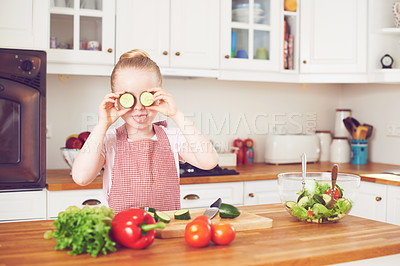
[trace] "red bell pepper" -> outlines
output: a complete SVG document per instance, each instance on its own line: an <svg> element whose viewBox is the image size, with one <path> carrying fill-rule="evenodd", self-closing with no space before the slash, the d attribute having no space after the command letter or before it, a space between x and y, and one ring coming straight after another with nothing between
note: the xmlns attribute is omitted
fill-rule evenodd
<svg viewBox="0 0 400 266"><path fill-rule="evenodd" d="M161 222L155 224L155 219L148 213L142 209L131 208L133 209L128 209L117 214L113 219L111 225L111 235L112 239L121 245L129 248L138 249L142 249L147 247L153 243L156 234L154 228L164 228L165 224Z"/></svg>

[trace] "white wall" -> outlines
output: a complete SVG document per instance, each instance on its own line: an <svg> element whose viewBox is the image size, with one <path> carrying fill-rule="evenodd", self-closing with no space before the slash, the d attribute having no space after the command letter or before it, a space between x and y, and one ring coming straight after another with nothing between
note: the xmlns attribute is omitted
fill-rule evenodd
<svg viewBox="0 0 400 266"><path fill-rule="evenodd" d="M223 81L212 79L196 79L164 78L164 88L173 95L178 105L187 116L194 120L197 126L223 150L229 150L234 139L251 137L255 140L256 161L262 162L264 152L264 136L273 129L274 125L287 126L288 133L306 133L315 129L326 130L333 130L335 115L335 109L339 107L348 107L343 103L339 106L340 100L341 85L329 84L311 84L307 85L297 84L278 84L274 83ZM53 137L47 140L47 168L51 169L68 167L61 157L59 148L65 146L65 138L72 134L76 134L87 129L82 124L82 114L88 113L97 114L98 106L104 95L109 92L109 77L71 76L69 81L64 83L59 80L57 75L48 75L47 120L47 124L51 125Z"/></svg>
<svg viewBox="0 0 400 266"><path fill-rule="evenodd" d="M374 132L369 141L369 159L374 162L388 163L393 164L400 164L400 137L387 136L387 129L388 125L393 124L398 126L400 131L400 84L348 84L343 86L341 98L341 104L346 105L351 107L353 116L362 123L370 124L374 126Z"/></svg>

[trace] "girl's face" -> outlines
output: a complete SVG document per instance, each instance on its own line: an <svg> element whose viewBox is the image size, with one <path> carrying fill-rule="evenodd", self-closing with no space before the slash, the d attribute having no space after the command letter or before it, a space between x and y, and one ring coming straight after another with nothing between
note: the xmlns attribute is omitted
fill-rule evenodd
<svg viewBox="0 0 400 266"><path fill-rule="evenodd" d="M116 76L115 84L114 89L115 92L128 92L134 95L135 99L135 105L129 112L122 116L122 119L130 126L136 129L147 129L151 125L157 114L157 112L148 109L141 104L139 100L140 94L145 91L152 88L157 87L155 76L152 72L141 71L129 69L121 69ZM118 109L124 108L118 102Z"/></svg>

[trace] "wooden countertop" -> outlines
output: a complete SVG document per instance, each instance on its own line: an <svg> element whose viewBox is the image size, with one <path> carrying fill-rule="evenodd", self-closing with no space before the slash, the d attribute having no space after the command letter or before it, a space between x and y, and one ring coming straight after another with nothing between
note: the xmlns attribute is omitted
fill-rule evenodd
<svg viewBox="0 0 400 266"><path fill-rule="evenodd" d="M364 259L400 253L400 226L349 216L334 224L314 224L298 221L287 213L281 204L244 206L239 209L273 219L273 227L268 229L238 232L234 241L229 246L219 246L212 244L204 248L193 248L187 245L183 238L165 239L156 239L151 246L143 250L135 250L124 248L120 248L114 253L93 258L87 254L75 256L70 255L65 251L55 251L56 240L47 240L43 239L43 233L53 228L51 220L40 221L5 223L0 223L0 264L5 265L37 264L44 265L84 265L93 264L100 265L104 264L155 265L159 264L166 265L174 264L183 265L246 265L250 264L315 265L339 263Z"/></svg>
<svg viewBox="0 0 400 266"><path fill-rule="evenodd" d="M276 179L279 173L288 172L301 172L301 164L279 165L272 165L260 163L249 165L242 165L235 168L240 174L239 175L219 176L195 177L187 177L179 179L181 184L193 184L210 183L231 182L248 181L261 180ZM371 182L390 185L400 186L400 176L388 175L382 175L382 171L395 169L399 169L400 166L396 165L375 163L369 163L365 165L339 164L339 172L359 174L361 176L361 180ZM46 179L48 190L61 190L84 189L97 189L102 188L102 176L97 177L92 183L87 186L82 187L74 183L70 175L70 169L55 169L53 170L47 170ZM317 163L309 163L307 166L307 171L312 172L331 171L332 163L328 162L321 162Z"/></svg>

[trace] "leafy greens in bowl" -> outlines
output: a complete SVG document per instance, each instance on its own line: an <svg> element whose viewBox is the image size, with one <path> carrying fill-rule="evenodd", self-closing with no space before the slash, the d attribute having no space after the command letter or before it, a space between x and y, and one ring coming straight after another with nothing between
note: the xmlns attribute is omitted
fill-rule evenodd
<svg viewBox="0 0 400 266"><path fill-rule="evenodd" d="M327 204L331 199L331 172L309 172L305 178L304 189L302 182L302 174L299 172L293 172L291 173L282 173L278 175L278 182L281 201L290 214L302 221L318 223L329 223L336 222L341 219L349 213L354 203L356 195L356 191L360 184L360 177L356 175L350 174L338 173L336 186L334 192L334 196L335 202L332 208L328 208Z"/></svg>

